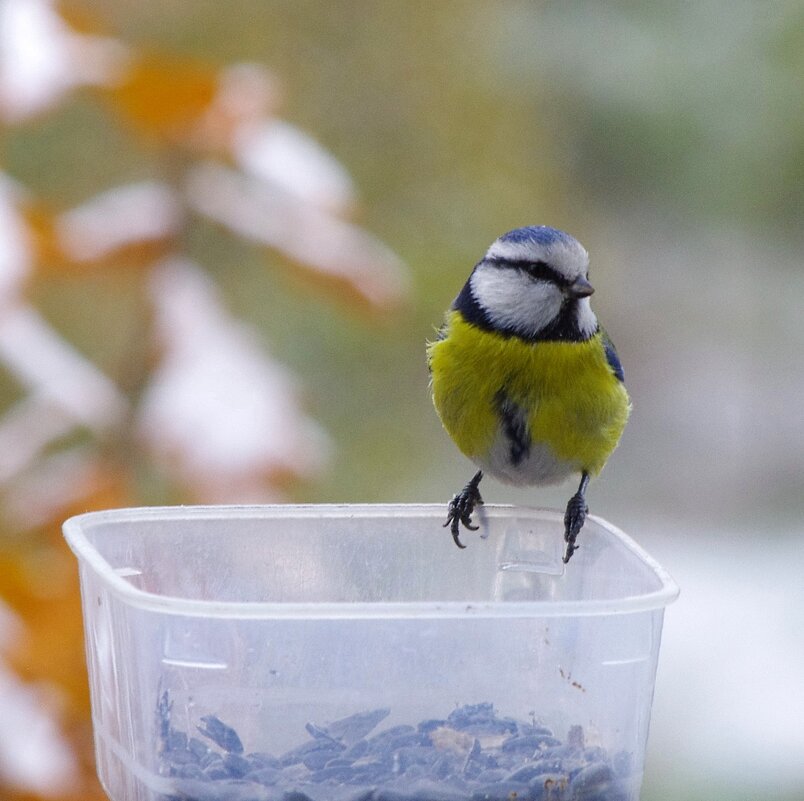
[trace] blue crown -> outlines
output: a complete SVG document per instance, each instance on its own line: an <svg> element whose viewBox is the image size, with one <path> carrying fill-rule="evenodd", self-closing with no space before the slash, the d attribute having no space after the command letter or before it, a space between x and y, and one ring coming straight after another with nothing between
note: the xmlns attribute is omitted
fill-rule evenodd
<svg viewBox="0 0 804 801"><path fill-rule="evenodd" d="M544 246L548 246L557 242L568 244L575 242L574 238L562 231L548 226L526 226L508 232L499 237L499 241L504 242L521 243L532 242Z"/></svg>

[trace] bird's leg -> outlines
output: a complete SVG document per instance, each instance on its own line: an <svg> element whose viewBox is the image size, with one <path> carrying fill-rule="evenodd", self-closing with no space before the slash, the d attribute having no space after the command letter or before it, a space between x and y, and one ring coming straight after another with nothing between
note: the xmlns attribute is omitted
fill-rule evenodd
<svg viewBox="0 0 804 801"><path fill-rule="evenodd" d="M585 493L589 483L590 477L584 470L578 490L568 502L564 518L565 532L564 539L567 544L563 562L567 564L578 546L575 545L576 539L585 521L588 509L585 497Z"/></svg>
<svg viewBox="0 0 804 801"><path fill-rule="evenodd" d="M471 523L471 516L476 505L482 505L483 501L478 488L483 475L483 471L478 471L459 493L454 496L448 505L448 517L443 527L450 526L453 539L458 548L466 548L459 540L459 527L462 523L469 530L477 530L479 527Z"/></svg>

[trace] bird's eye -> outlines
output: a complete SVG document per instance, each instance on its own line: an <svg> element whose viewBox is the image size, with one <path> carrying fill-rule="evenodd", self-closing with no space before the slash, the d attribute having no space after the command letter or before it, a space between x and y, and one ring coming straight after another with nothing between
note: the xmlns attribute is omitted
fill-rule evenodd
<svg viewBox="0 0 804 801"><path fill-rule="evenodd" d="M548 282L560 285L566 281L558 272L545 262L540 261L526 263L525 269L529 276L539 281Z"/></svg>

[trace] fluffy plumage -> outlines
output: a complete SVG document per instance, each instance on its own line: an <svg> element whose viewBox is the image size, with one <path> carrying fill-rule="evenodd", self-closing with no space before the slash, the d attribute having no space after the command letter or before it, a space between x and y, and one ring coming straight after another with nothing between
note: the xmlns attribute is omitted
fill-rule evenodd
<svg viewBox="0 0 804 801"><path fill-rule="evenodd" d="M582 485L568 505L565 518L566 562L571 556L586 514L585 492L590 476L597 475L616 446L627 421L630 406L617 353L590 308L589 297L594 290L588 280L588 254L573 237L555 229L541 226L516 229L498 238L477 265L451 307L436 340L427 346L434 404L444 426L461 451L482 469L451 502L447 523L459 548L459 524L472 529L471 512L481 500L478 487L484 471L504 482L521 486L551 484L580 473Z"/></svg>

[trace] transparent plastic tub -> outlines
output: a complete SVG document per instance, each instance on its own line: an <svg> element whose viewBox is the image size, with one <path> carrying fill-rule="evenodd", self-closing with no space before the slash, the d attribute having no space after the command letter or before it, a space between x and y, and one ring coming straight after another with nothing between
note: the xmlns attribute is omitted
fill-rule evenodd
<svg viewBox="0 0 804 801"><path fill-rule="evenodd" d="M479 513L486 538L465 536L468 547L459 551L443 527L443 506L278 506L128 508L80 515L64 523L65 536L79 560L98 775L112 801L279 801L494 801L498 799L636 801L639 795L664 608L679 592L673 580L629 538L601 519L589 517L571 563L563 565L562 514L545 510L487 506Z"/></svg>

